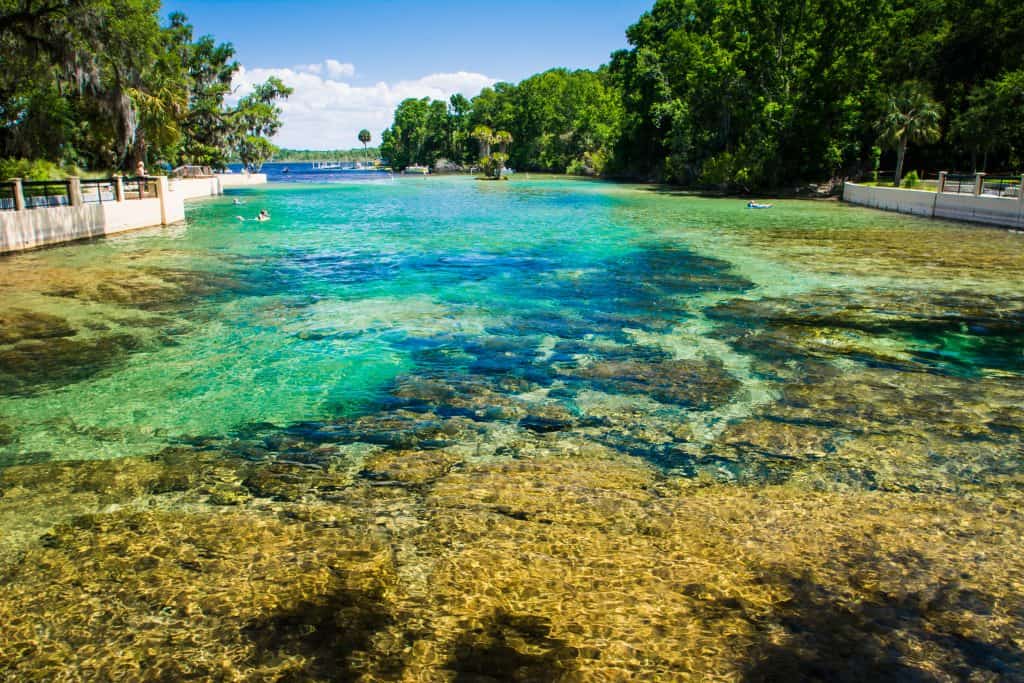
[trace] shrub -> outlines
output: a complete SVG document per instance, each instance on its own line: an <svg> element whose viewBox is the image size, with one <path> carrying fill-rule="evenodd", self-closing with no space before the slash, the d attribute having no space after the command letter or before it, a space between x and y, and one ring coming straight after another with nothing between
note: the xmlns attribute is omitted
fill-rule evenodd
<svg viewBox="0 0 1024 683"><path fill-rule="evenodd" d="M911 171L905 175L902 182L902 186L906 188L917 188L920 184L920 180L918 175L916 171Z"/></svg>
<svg viewBox="0 0 1024 683"><path fill-rule="evenodd" d="M0 179L21 178L25 180L45 180L66 178L68 174L61 169L58 165L52 162L43 160L11 159L0 159Z"/></svg>

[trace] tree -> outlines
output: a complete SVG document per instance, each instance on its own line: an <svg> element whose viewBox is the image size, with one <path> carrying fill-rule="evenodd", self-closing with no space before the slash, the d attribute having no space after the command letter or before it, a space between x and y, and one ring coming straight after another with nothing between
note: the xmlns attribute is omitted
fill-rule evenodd
<svg viewBox="0 0 1024 683"><path fill-rule="evenodd" d="M460 93L455 93L449 98L448 117L448 122L450 158L454 161L462 163L467 161L467 156L472 153L467 149L467 142L470 138L469 123L472 110L472 102Z"/></svg>
<svg viewBox="0 0 1024 683"><path fill-rule="evenodd" d="M364 157L365 155L365 151L369 142L372 140L372 136L369 130L365 129L359 130L358 137L359 141L363 144L364 150Z"/></svg>
<svg viewBox="0 0 1024 683"><path fill-rule="evenodd" d="M188 45L179 53L189 73L189 108L183 127L182 156L181 160L193 164L223 167L230 158L233 132L231 111L225 106L225 98L230 94L232 80L240 65L234 59L234 47L229 43L218 43L210 36L203 36L192 42L192 27L185 22L184 16L176 13L170 16L172 26L177 25L188 37Z"/></svg>
<svg viewBox="0 0 1024 683"><path fill-rule="evenodd" d="M902 85L897 92L890 94L886 102L885 114L879 121L880 140L897 150L897 162L894 183L897 188L900 184L906 151L909 144L929 143L937 141L941 134L939 125L942 117L942 107L931 98L923 85L918 82L907 82Z"/></svg>
<svg viewBox="0 0 1024 683"><path fill-rule="evenodd" d="M513 141L513 137L509 131L502 130L494 132L492 140L494 144L498 144L499 146L500 153L507 156L508 152L508 147Z"/></svg>
<svg viewBox="0 0 1024 683"><path fill-rule="evenodd" d="M111 167L124 166L138 130L140 97L132 98L132 93L150 93L147 71L162 50L157 0L125 0L118 2L95 0L68 0L61 2L0 0L0 89L0 153L14 153L63 161Z"/></svg>
<svg viewBox="0 0 1024 683"><path fill-rule="evenodd" d="M434 152L427 144L432 137L430 129L431 107L429 98L408 98L398 105L391 128L385 130L382 135L381 154L395 170L401 170L411 165L432 163Z"/></svg>
<svg viewBox="0 0 1024 683"><path fill-rule="evenodd" d="M1024 163L1024 133L1020 124L1024 110L1024 70L1014 70L976 86L967 98L967 107L954 118L951 132L954 139L969 150L973 167L977 170L977 153L982 152L981 171L986 170L988 157L1001 152L1010 165L1017 167Z"/></svg>
<svg viewBox="0 0 1024 683"><path fill-rule="evenodd" d="M242 98L232 114L234 149L247 170L259 171L265 161L272 157L276 149L268 139L276 134L281 125L280 115L282 110L276 105L277 100L286 99L294 91L276 77L270 77L267 81L255 87L252 93Z"/></svg>
<svg viewBox="0 0 1024 683"><path fill-rule="evenodd" d="M491 147L495 142L493 129L485 125L479 125L472 130L471 137L477 141L479 146L479 159L482 160L490 156L491 152Z"/></svg>

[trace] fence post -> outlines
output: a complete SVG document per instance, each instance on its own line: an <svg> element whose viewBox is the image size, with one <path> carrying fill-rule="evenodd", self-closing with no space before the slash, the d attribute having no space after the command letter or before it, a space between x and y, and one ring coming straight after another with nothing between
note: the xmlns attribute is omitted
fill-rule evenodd
<svg viewBox="0 0 1024 683"><path fill-rule="evenodd" d="M1020 182L1018 186L1018 200L1024 203L1024 173L1020 177Z"/></svg>
<svg viewBox="0 0 1024 683"><path fill-rule="evenodd" d="M123 202L125 201L123 180L123 176L118 175L114 177L114 181L115 197L116 202Z"/></svg>
<svg viewBox="0 0 1024 683"><path fill-rule="evenodd" d="M975 196L979 196L983 193L984 183L984 179L987 174L982 172L976 173L974 193Z"/></svg>
<svg viewBox="0 0 1024 683"><path fill-rule="evenodd" d="M944 192L947 178L949 172L943 171L939 172L938 186L937 193L940 194Z"/></svg>
<svg viewBox="0 0 1024 683"><path fill-rule="evenodd" d="M80 178L76 176L69 176L67 179L69 204L71 206L81 206L83 203Z"/></svg>
<svg viewBox="0 0 1024 683"><path fill-rule="evenodd" d="M13 187L12 187L15 209L17 211L24 211L26 207L24 198L22 180L21 178L12 178Z"/></svg>
<svg viewBox="0 0 1024 683"><path fill-rule="evenodd" d="M156 176L156 194L160 204L161 218L161 225L169 225L168 208L167 204L169 200L169 179L165 176Z"/></svg>

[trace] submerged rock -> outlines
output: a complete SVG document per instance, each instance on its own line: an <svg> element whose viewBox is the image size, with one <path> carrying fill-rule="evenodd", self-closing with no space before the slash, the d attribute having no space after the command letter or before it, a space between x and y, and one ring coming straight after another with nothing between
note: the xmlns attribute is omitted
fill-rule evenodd
<svg viewBox="0 0 1024 683"><path fill-rule="evenodd" d="M44 388L88 379L123 361L126 356L142 347L139 339L129 334L117 334L91 339L82 339L62 337L44 340L22 341L9 347L0 349L0 385L5 393L17 394L34 392Z"/></svg>
<svg viewBox="0 0 1024 683"><path fill-rule="evenodd" d="M18 309L0 310L0 345L11 344L27 340L39 340L73 336L77 333L64 318L40 312L35 312Z"/></svg>
<svg viewBox="0 0 1024 683"><path fill-rule="evenodd" d="M643 394L663 403L674 404L698 410L706 410L728 402L740 383L726 371L719 361L690 361L676 360L647 363L632 361L600 361L566 372L572 376L586 381L602 391L612 393Z"/></svg>

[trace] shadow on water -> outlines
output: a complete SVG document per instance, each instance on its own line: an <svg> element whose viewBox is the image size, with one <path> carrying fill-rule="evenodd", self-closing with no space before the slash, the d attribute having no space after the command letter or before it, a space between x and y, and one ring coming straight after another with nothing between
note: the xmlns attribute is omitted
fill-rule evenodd
<svg viewBox="0 0 1024 683"><path fill-rule="evenodd" d="M567 646L562 640L551 637L549 623L545 618L529 615L517 615L498 610L479 627L462 634L455 645L455 651L445 668L455 672L454 681L458 683L484 683L507 681L543 683L560 680L572 670L572 662L577 656L576 650Z"/></svg>
<svg viewBox="0 0 1024 683"><path fill-rule="evenodd" d="M864 597L853 601L846 590L837 591L818 583L807 574L794 574L785 569L768 568L761 578L788 591L789 599L767 616L746 615L756 628L753 655L743 674L743 681L924 681L947 680L913 664L926 661L954 680L1024 680L1020 675L1024 653L1005 636L993 641L984 640L967 625L970 617L990 617L1000 598L961 586L956 580L933 582L920 589L890 592L878 588L870 577L894 569L911 575L928 572L930 562L916 553L902 552L882 558L872 552L849 561L851 588Z"/></svg>
<svg viewBox="0 0 1024 683"><path fill-rule="evenodd" d="M244 631L257 647L256 666L265 665L289 656L301 656L305 663L301 670L290 671L278 681L355 681L367 672L357 665L357 654L371 649L374 635L394 622L379 591L363 591L340 588L333 592L310 599L260 621L248 624ZM400 675L403 667L400 658L375 661L375 672L384 678Z"/></svg>

